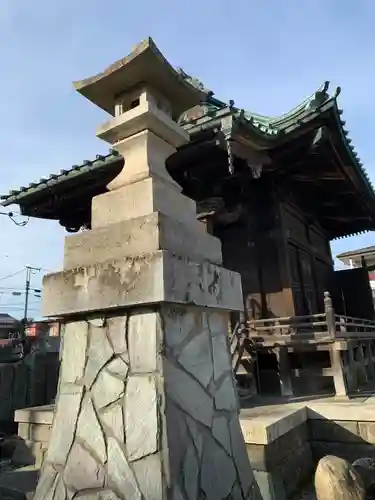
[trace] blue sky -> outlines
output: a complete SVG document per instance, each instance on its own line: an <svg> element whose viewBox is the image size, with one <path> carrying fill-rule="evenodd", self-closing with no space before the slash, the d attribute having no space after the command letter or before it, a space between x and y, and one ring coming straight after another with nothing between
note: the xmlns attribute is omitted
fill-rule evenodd
<svg viewBox="0 0 375 500"><path fill-rule="evenodd" d="M375 183L375 99L374 33L375 4L374 0L270 0L263 2L252 0L190 0L144 0L137 2L90 0L0 0L0 152L0 192L3 193L106 151L106 145L95 138L95 129L104 119L104 113L73 91L71 82L94 74L128 53L133 45L150 35L171 63L198 77L223 100L234 99L237 106L261 113L275 115L289 110L326 80L342 87L340 101L351 137L371 177ZM1 242L0 251L0 278L19 271L27 264L43 268L42 272L33 276L33 286L40 287L43 272L61 268L64 232L57 222L31 220L25 228L15 226L5 217L0 217ZM10 287L23 287L24 275L20 274L0 282L0 311L22 316L22 297L12 297ZM341 241L333 244L334 253L364 245L375 244L373 233ZM32 314L37 315L38 299L32 298Z"/></svg>

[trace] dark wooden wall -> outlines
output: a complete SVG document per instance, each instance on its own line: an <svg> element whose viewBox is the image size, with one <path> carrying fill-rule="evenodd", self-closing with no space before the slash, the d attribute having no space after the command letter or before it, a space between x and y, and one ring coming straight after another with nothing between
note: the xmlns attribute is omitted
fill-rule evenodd
<svg viewBox="0 0 375 500"><path fill-rule="evenodd" d="M374 307L371 287L370 286L368 272L366 267L336 271L333 273L331 287L330 288L334 309L337 314L354 317L372 319L374 318Z"/></svg>
<svg viewBox="0 0 375 500"><path fill-rule="evenodd" d="M242 217L236 224L214 227L214 234L222 240L224 266L241 273L245 305L248 317L255 319L301 315L323 312L324 308L323 301L324 291L328 289L333 271L333 265L328 238L324 233L317 222L309 220L300 208L289 202L280 201L265 180L254 181L254 187L248 194Z"/></svg>
<svg viewBox="0 0 375 500"><path fill-rule="evenodd" d="M280 208L284 239L286 248L288 272L290 279L290 287L293 298L294 309L293 314L298 315L312 314L324 311L323 299L325 290L328 290L334 268L328 237L321 228L318 222L310 219L300 208L293 203L280 202Z"/></svg>

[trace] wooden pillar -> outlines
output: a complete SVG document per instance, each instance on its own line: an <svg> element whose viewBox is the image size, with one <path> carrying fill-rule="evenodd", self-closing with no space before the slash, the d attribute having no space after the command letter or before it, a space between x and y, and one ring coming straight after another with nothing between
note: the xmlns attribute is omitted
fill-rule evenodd
<svg viewBox="0 0 375 500"><path fill-rule="evenodd" d="M339 344L333 343L330 350L330 355L331 365L333 373L335 392L336 396L347 396L348 391L347 390L347 386L344 368L342 356L341 352L339 349Z"/></svg>
<svg viewBox="0 0 375 500"><path fill-rule="evenodd" d="M291 376L291 371L288 356L288 352L287 347L279 347L275 349L275 353L278 364L279 376L279 380L281 392L281 396L290 396L294 394L293 392Z"/></svg>
<svg viewBox="0 0 375 500"><path fill-rule="evenodd" d="M348 358L349 364L348 369L350 373L350 379L352 380L351 389L356 390L357 390L358 386L358 377L356 359L355 361L353 344L352 342L348 344Z"/></svg>
<svg viewBox="0 0 375 500"><path fill-rule="evenodd" d="M342 356L339 346L336 342L333 342L330 349L330 354L331 366L333 373L334 383L336 396L347 396L347 386ZM336 316L332 304L332 298L327 290L324 294L324 302L327 326L327 331L331 337L336 338Z"/></svg>
<svg viewBox="0 0 375 500"><path fill-rule="evenodd" d="M367 368L367 375L369 380L374 380L375 378L375 370L372 357L371 345L370 342L372 341L366 341L364 344L364 350L365 360Z"/></svg>
<svg viewBox="0 0 375 500"><path fill-rule="evenodd" d="M357 369L360 373L360 384L363 385L367 384L368 380L367 370L366 366L364 353L363 350L363 345L360 340L357 346L357 352L356 361Z"/></svg>

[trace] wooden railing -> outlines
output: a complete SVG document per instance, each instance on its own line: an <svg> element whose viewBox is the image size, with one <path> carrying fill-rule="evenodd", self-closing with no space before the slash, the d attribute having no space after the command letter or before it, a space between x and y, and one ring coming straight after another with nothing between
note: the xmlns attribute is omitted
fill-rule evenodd
<svg viewBox="0 0 375 500"><path fill-rule="evenodd" d="M249 337L262 342L276 341L279 340L283 342L294 341L313 341L322 340L332 341L332 339L363 338L375 338L375 321L373 320L349 317L335 314L329 293L325 292L324 300L325 308L325 312L317 314L303 316L285 317L280 317L246 321L246 329Z"/></svg>
<svg viewBox="0 0 375 500"><path fill-rule="evenodd" d="M344 395L350 392L357 391L371 381L375 382L375 321L373 320L337 315L333 309L330 294L326 292L324 298L325 309L324 313L302 316L269 318L237 323L236 327L229 332L230 349L233 371L236 376L245 374L250 377L259 376L254 373L254 368L260 370L256 362L260 348L270 349L275 353L279 367L281 393L285 395L292 391L292 377L300 376L302 371L312 377L317 376L333 376L336 395ZM294 371L289 367L286 354L292 345L314 350L314 346L305 344L317 344L330 353L331 365L325 368L308 366Z"/></svg>

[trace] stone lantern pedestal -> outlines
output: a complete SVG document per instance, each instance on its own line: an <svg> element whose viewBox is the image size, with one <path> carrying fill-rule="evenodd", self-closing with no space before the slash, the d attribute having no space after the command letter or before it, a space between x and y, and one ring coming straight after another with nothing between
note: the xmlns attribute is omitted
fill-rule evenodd
<svg viewBox="0 0 375 500"><path fill-rule="evenodd" d="M151 40L146 40L129 56L98 76L77 84L79 92L116 116L99 129L98 136L110 142L125 158L124 170L108 186L109 192L94 198L92 206L92 230L66 238L63 272L46 276L44 282L44 315L64 316L66 323L58 395L50 445L35 496L35 500L65 498L147 500L247 499L260 497L249 463L238 419L239 410L227 339L229 312L243 309L240 275L222 268L220 242L208 234L196 219L194 202L181 194L179 186L171 179L165 167L165 159L190 138L175 122L176 116L201 98L200 92L183 81L164 59Z"/></svg>

